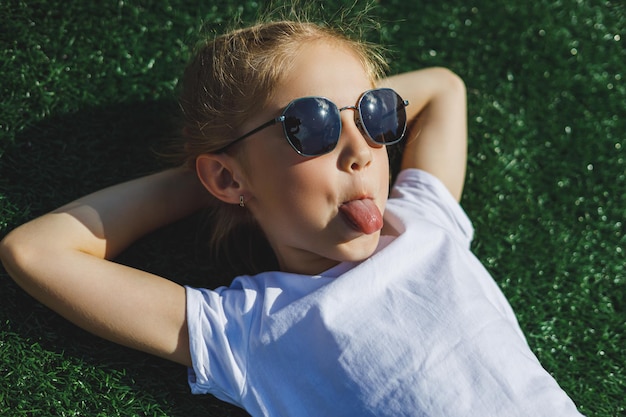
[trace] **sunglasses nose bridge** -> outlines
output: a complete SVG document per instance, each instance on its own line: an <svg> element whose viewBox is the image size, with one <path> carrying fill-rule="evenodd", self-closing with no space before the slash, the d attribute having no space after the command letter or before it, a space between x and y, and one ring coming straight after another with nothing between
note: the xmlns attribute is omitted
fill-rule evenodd
<svg viewBox="0 0 626 417"><path fill-rule="evenodd" d="M370 136L365 127L361 119L361 114L359 106L349 105L351 106L345 106L338 109L340 113L344 110L354 110L352 119L361 136L362 139L365 139L365 143L367 143L366 147L373 146L380 146L372 141Z"/></svg>
<svg viewBox="0 0 626 417"><path fill-rule="evenodd" d="M356 106L350 105L352 106L345 106L338 109L339 111L339 112L349 109L357 110L358 112L358 108Z"/></svg>
<svg viewBox="0 0 626 417"><path fill-rule="evenodd" d="M354 110L354 116L353 118L360 130L361 128L360 122L360 118L359 116L360 114L358 106L351 105L349 106L345 106L338 109L339 113L340 113L345 110Z"/></svg>
<svg viewBox="0 0 626 417"><path fill-rule="evenodd" d="M339 108L339 112L350 109L354 110L354 114L353 119L357 127L361 133L368 142L371 140L370 136L365 127L361 119L361 115L360 110L358 106L350 105L352 106L345 106L341 108Z"/></svg>

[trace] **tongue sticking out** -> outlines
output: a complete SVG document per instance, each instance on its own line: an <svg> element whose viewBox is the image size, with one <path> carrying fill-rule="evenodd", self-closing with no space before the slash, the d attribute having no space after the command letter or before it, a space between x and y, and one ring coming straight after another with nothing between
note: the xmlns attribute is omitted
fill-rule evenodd
<svg viewBox="0 0 626 417"><path fill-rule="evenodd" d="M381 229L382 229L383 223L382 215L379 209L371 199L361 199L347 202L341 205L340 208L341 213L345 216L350 224L357 230L366 234L371 234Z"/></svg>

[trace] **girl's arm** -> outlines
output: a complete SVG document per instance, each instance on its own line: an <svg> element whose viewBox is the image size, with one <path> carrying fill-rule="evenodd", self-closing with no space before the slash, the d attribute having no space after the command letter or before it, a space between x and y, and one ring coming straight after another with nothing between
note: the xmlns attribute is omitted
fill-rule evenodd
<svg viewBox="0 0 626 417"><path fill-rule="evenodd" d="M189 215L203 205L205 193L194 172L181 168L166 171L108 188L82 198L19 227L6 236L0 243L0 257L6 269L19 285L37 299L74 323L106 339L188 365L190 361L185 313L185 292L182 286L160 277L109 261L134 241L152 230Z"/></svg>
<svg viewBox="0 0 626 417"><path fill-rule="evenodd" d="M441 180L457 200L461 198L465 177L467 150L467 125L465 84L457 75L444 68L430 68L393 76L380 81L379 86L393 88L405 99L410 101L407 111L409 126L401 168L418 168L433 174Z"/></svg>

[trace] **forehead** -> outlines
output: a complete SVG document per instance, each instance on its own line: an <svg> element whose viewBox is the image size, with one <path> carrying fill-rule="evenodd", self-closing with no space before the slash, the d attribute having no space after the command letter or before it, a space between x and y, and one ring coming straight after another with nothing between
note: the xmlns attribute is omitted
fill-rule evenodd
<svg viewBox="0 0 626 417"><path fill-rule="evenodd" d="M307 96L325 96L341 106L354 104L362 92L373 87L373 82L370 78L358 54L347 46L337 42L319 41L313 41L300 48L293 58L289 72L278 85L274 95L274 103L285 105L295 98Z"/></svg>

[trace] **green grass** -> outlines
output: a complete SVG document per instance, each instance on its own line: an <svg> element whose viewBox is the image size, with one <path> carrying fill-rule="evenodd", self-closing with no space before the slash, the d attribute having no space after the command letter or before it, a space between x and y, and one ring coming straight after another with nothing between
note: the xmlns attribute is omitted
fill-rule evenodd
<svg viewBox="0 0 626 417"><path fill-rule="evenodd" d="M534 352L586 415L607 417L625 414L623 397L626 393L626 239L623 232L626 215L626 69L626 8L618 2L570 0L464 1L382 0L373 13L382 24L379 38L389 47L393 72L435 65L449 66L464 78L468 87L470 140L468 176L463 204L477 228L474 249L511 301ZM219 30L235 12L252 19L259 7L253 2L117 1L94 7L85 2L7 0L0 8L0 237L19 224L83 194L161 167L148 150L168 135L175 110L172 93L201 23ZM210 397L189 395L184 368L108 343L75 328L21 292L0 268L0 416L204 416L246 415ZM203 283L212 270L197 259L193 219L147 237L129 250L120 260L189 284Z"/></svg>

